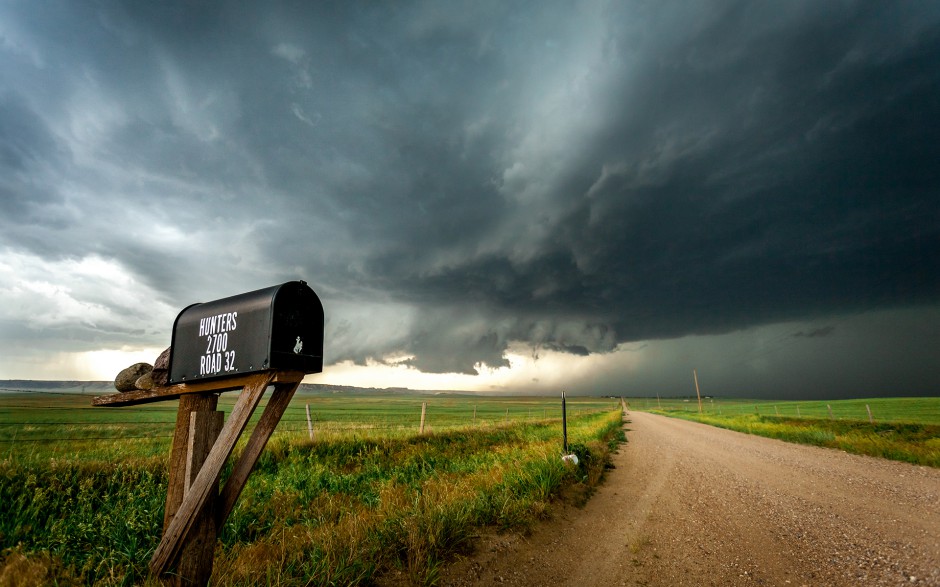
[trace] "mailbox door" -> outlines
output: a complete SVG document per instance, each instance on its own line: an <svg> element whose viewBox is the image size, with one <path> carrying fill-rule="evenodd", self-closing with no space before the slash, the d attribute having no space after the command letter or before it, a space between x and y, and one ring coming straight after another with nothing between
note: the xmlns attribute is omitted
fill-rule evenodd
<svg viewBox="0 0 940 587"><path fill-rule="evenodd" d="M290 282L282 285L276 295L274 303L271 350L271 364L272 368L300 370L306 373L322 372L324 317L321 302L312 289L302 282Z"/></svg>

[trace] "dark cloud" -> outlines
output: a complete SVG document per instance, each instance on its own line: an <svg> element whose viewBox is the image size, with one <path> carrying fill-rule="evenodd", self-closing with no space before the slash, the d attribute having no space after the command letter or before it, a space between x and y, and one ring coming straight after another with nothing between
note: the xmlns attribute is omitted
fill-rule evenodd
<svg viewBox="0 0 940 587"><path fill-rule="evenodd" d="M827 325L822 327L807 331L798 331L791 336L796 337L808 337L806 338L825 337L831 335L835 331L835 327L831 325Z"/></svg>
<svg viewBox="0 0 940 587"><path fill-rule="evenodd" d="M417 272L404 284L410 295L474 301L517 315L533 307L552 314L600 317L614 328L618 341L722 332L780 320L936 300L938 292L938 210L934 201L938 144L930 121L938 116L938 27L899 21L899 15L867 10L846 14L814 14L812 8L788 20L736 4L669 44L661 42L639 73L612 80L622 102L609 98L606 126L592 134L586 150L569 153L575 159L537 201L553 208L527 211L531 222L547 224L535 255L514 261L512 246L428 274ZM896 27L892 43L868 37L886 18ZM610 43L617 48L630 46L626 34L613 23ZM408 272L393 261L379 258L372 271ZM546 170L539 170L527 181L537 181Z"/></svg>
<svg viewBox="0 0 940 587"><path fill-rule="evenodd" d="M68 162L68 155L39 117L33 112L24 98L12 90L0 92L0 207L7 222L35 224L60 228L63 224L62 214L51 212L50 208L62 204L54 182L62 177Z"/></svg>
<svg viewBox="0 0 940 587"><path fill-rule="evenodd" d="M940 102L940 11L932 2L892 4L792 2L784 4L715 1L682 7L643 3L499 3L374 5L369 3L116 3L6 6L0 14L0 247L52 261L98 257L112 260L169 308L305 277L324 298L328 312L328 361L397 361L427 372L476 373L480 366L508 366L506 351L513 342L578 356L611 352L627 342L727 333L773 323L934 304L940 300L940 209L937 205Z"/></svg>

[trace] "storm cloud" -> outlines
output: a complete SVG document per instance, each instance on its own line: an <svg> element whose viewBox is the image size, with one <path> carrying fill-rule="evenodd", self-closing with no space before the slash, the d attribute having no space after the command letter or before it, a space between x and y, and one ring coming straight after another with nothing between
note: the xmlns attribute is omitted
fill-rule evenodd
<svg viewBox="0 0 940 587"><path fill-rule="evenodd" d="M4 346L44 349L52 337L85 349L130 344L165 346L176 308L292 279L306 279L321 296L327 311L326 362L394 362L428 373L470 373L508 365L511 345L581 357L615 352L632 342L722 335L789 321L808 324L790 338L823 340L840 331L826 320L876 311L936 307L940 297L940 5L933 3L712 2L411 3L13 3L0 7L0 276ZM102 314L93 324L83 311L63 312L38 284ZM72 278L81 263L104 263L111 278Z"/></svg>

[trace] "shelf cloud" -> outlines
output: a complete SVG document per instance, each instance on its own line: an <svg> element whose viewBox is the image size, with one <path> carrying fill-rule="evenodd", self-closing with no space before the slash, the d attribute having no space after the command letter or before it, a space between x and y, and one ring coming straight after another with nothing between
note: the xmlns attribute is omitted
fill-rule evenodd
<svg viewBox="0 0 940 587"><path fill-rule="evenodd" d="M919 308L933 317L940 295L940 5L933 3L710 2L676 5L643 2L427 3L184 3L8 4L0 9L0 273L0 344L19 353L167 345L174 312L187 305L302 277L322 296L327 312L327 362L400 364L425 373L474 374L510 366L511 347L576 357L613 356L635 343L726 336L783 323L800 323L790 337L808 343L839 339L841 317ZM920 393L933 367L916 363L907 390ZM940 342L931 334L894 337L913 348ZM866 335L877 338L900 327L873 322Z"/></svg>

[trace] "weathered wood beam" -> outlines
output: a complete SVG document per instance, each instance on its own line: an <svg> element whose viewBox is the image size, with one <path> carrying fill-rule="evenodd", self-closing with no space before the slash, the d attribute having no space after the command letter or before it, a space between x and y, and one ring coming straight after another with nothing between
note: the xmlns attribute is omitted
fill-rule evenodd
<svg viewBox="0 0 940 587"><path fill-rule="evenodd" d="M169 587L202 587L208 584L212 573L214 553L217 536L217 526L215 522L215 514L218 495L218 479L211 486L205 503L199 511L192 527L181 545L180 552L174 572L165 584ZM191 419L188 451L185 474L186 484L191 484L203 464L223 427L223 413L219 411L194 411L190 413Z"/></svg>
<svg viewBox="0 0 940 587"><path fill-rule="evenodd" d="M217 516L217 525L221 528L230 513L263 449L278 423L299 385L299 381L295 383L276 384L275 389L251 435L231 474L226 481L220 495Z"/></svg>
<svg viewBox="0 0 940 587"><path fill-rule="evenodd" d="M178 509L187 488L186 472L189 449L191 414L200 411L213 411L217 410L218 396L213 394L188 394L180 397L176 425L170 453L169 474L163 529L165 531Z"/></svg>
<svg viewBox="0 0 940 587"><path fill-rule="evenodd" d="M124 392L94 397L92 401L92 406L105 407L120 407L176 399L187 394L212 392L217 393L241 389L256 379L259 374L274 373L273 383L299 381L303 378L304 373L295 371L265 371L230 378L205 381L197 381L164 386L157 386L150 390L140 390L128 392Z"/></svg>

